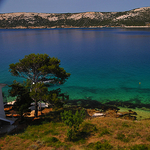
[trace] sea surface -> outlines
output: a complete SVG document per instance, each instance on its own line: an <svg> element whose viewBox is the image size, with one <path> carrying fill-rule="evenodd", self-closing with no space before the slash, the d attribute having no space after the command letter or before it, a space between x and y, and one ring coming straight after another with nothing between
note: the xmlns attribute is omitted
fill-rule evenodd
<svg viewBox="0 0 150 150"><path fill-rule="evenodd" d="M50 87L50 89L61 88L63 93L69 94L70 99L86 99L97 100L101 102L110 101L128 101L133 102L138 101L139 103L150 104L150 30L146 29L121 29L111 28L89 29L83 28L85 29L0 29L0 83L4 83L9 85L12 84L13 80L24 81L21 78L12 76L9 71L9 64L18 62L21 59L26 55L33 53L47 54L51 57L56 57L61 60L61 66L68 72L72 74L64 85ZM8 96L8 85L2 89L9 102L14 99Z"/></svg>

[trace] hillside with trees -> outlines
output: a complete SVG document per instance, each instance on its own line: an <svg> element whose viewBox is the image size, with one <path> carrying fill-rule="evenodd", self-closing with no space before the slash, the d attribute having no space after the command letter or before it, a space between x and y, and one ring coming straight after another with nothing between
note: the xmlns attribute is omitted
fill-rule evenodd
<svg viewBox="0 0 150 150"><path fill-rule="evenodd" d="M48 13L12 13L0 14L0 28L55 28L84 27L99 27L103 26L107 27L118 26L122 27L127 26L150 26L150 7L145 7L141 8L135 9L129 11L119 12L94 12L74 13L64 13L60 14Z"/></svg>

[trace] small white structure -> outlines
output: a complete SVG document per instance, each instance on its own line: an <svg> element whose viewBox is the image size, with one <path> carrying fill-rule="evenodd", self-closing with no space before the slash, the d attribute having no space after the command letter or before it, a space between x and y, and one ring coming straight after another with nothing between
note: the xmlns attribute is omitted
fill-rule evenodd
<svg viewBox="0 0 150 150"><path fill-rule="evenodd" d="M2 93L2 88L7 85L5 84L0 83L0 121L10 122L8 123L13 124L14 122L14 121L6 119L6 118L4 110L3 98Z"/></svg>
<svg viewBox="0 0 150 150"><path fill-rule="evenodd" d="M105 114L103 113L94 113L92 117L98 117L105 116Z"/></svg>

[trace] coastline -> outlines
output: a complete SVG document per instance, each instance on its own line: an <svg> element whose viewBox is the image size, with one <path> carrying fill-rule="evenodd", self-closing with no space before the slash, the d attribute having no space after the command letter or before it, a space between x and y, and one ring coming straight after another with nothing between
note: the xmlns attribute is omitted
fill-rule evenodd
<svg viewBox="0 0 150 150"><path fill-rule="evenodd" d="M139 108L130 108L132 109L124 107L109 106L108 104L108 108L110 109L106 110L107 111L103 114L107 113L111 110L113 110L117 108L119 108L118 113L119 114L126 114L130 111L135 112L137 113L136 118L137 121L150 119L150 110L146 110ZM100 110L96 108L96 106L99 104L95 101L89 103L91 107L92 108L85 108L85 109L93 111L92 110L98 111ZM10 105L13 106L15 102L15 100L10 102L9 103L8 101L6 105ZM75 103L81 100L75 100L72 104L74 103L75 104L74 107L78 107ZM45 108L48 107L47 105ZM44 105L44 104L45 103L41 104ZM94 107L95 106L95 109ZM114 109L113 108L114 107Z"/></svg>
<svg viewBox="0 0 150 150"><path fill-rule="evenodd" d="M150 26L109 26L105 25L107 26L91 26L87 27L85 26L81 27L73 26L55 26L51 27L45 26L27 26L29 27L22 26L10 27L6 27L2 28L2 26L0 29L60 29L64 28L68 29L66 28L71 29L86 28L90 29L95 28L115 28L130 29L143 29L141 28L146 29L150 29Z"/></svg>
<svg viewBox="0 0 150 150"><path fill-rule="evenodd" d="M125 90L130 90L129 87L127 87L128 89L125 89ZM145 89L142 89L141 93L143 91L144 92ZM103 28L107 28L107 27L103 27ZM36 32L36 29L35 29L35 32ZM87 30L90 30L90 29L87 29ZM98 30L101 30L101 29L98 29ZM121 29L122 31L123 29ZM138 82L137 83L139 85ZM133 27L133 26L130 26ZM114 28L114 27L111 27ZM67 29L70 30L70 29ZM136 27L137 28L137 26ZM83 30L85 30L83 29ZM109 28L109 27L108 28ZM123 28L123 27L122 27ZM57 30L57 29L56 30ZM65 29L64 29L65 30ZM78 30L78 29L77 29ZM96 29L95 29L96 30ZM103 30L103 29L102 30ZM113 30L113 29L112 30ZM115 30L115 29L114 29ZM119 30L119 29L118 30ZM17 30L16 31L17 31ZM73 35L74 36L74 35ZM143 83L142 84L143 84ZM91 88L92 89L92 88ZM92 92L93 92L93 91ZM112 92L113 93L113 92Z"/></svg>

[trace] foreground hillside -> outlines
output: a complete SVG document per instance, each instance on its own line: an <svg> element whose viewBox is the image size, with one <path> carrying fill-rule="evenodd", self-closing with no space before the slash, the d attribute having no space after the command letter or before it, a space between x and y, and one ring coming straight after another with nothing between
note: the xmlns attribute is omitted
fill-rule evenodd
<svg viewBox="0 0 150 150"><path fill-rule="evenodd" d="M145 7L143 8L133 9L133 10L121 12L95 12L75 13L56 14L52 13L14 13L0 14L0 27L3 28L36 28L34 27L43 28L72 27L93 27L108 26L106 27L113 26L142 26L149 25L150 19L150 7Z"/></svg>
<svg viewBox="0 0 150 150"><path fill-rule="evenodd" d="M18 125L25 128L22 130L16 129L11 135L7 135L0 138L0 149L9 150L15 149L16 150L32 150L36 149L45 150L100 150L98 149L107 150L150 150L150 127L149 129L150 120L132 121L130 120L118 119L111 116L92 118L88 118L84 120L80 127L80 132L78 138L74 141L67 141L67 131L68 127L61 121L60 116L60 111L52 111L44 115L37 119L30 118L26 118L23 124Z"/></svg>

